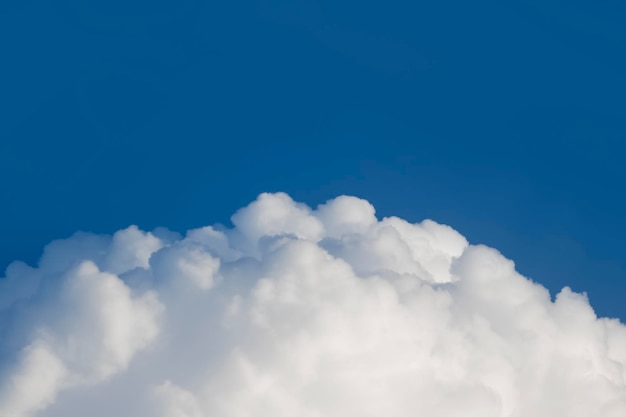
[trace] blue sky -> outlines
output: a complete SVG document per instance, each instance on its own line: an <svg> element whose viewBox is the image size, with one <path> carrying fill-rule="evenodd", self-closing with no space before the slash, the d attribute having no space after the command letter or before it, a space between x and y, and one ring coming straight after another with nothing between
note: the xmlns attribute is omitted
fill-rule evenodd
<svg viewBox="0 0 626 417"><path fill-rule="evenodd" d="M624 168L626 72L626 7L619 1L530 0L457 2L277 0L273 1L202 2L198 0L146 1L10 0L0 4L0 115L1 268L16 258L35 263L45 243L80 230L109 233L133 223L148 229L161 225L180 230L229 219L232 212L265 191L283 191L312 205L342 193L368 198L382 216L395 214L414 221L427 217L454 226L472 242L492 245L517 262L519 271L555 291L568 284L578 291L587 291L598 314L626 318L623 301L626 290Z"/></svg>

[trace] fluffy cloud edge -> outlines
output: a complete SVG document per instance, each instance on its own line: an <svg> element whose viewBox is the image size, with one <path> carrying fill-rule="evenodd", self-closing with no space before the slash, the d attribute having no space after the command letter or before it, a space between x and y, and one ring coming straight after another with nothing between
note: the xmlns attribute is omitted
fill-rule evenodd
<svg viewBox="0 0 626 417"><path fill-rule="evenodd" d="M419 412L434 416L466 415L523 417L556 415L616 417L626 415L626 328L620 321L597 317L585 296L564 288L553 301L545 288L518 274L513 263L493 248L471 244L453 228L428 220L413 224L394 216L378 220L369 201L342 195L313 209L282 193L265 193L233 215L233 229L221 230L209 226L189 231L183 237L162 228L149 233L132 226L107 237L83 233L48 244L36 269L18 262L11 265L0 285L0 415L8 417L78 415L87 411L84 401L71 393L85 390L98 399L116 397L131 410L162 417L219 415L231 417L250 414L280 416L413 415Z"/></svg>

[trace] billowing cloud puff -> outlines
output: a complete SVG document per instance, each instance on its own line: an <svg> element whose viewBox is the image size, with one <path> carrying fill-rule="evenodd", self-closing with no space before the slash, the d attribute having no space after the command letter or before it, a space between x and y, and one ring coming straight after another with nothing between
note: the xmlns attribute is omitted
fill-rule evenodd
<svg viewBox="0 0 626 417"><path fill-rule="evenodd" d="M512 262L490 247L472 245L452 228L427 220L415 225L398 218L377 219L371 203L344 195L312 209L280 194L265 194L233 216L233 229L207 227L189 231L184 237L162 228L149 233L131 227L107 237L81 233L47 246L37 268L15 262L0 282L0 417L136 416L179 417L345 417L349 416L438 417L626 417L626 327L618 321L596 317L585 296L564 288L553 300L547 290L517 273Z"/></svg>

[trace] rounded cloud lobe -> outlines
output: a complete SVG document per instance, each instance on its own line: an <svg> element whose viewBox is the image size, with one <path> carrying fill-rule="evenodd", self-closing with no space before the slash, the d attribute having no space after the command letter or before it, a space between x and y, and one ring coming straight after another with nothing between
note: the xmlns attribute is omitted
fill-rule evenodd
<svg viewBox="0 0 626 417"><path fill-rule="evenodd" d="M415 225L398 218L377 219L371 203L344 195L312 209L281 193L263 195L233 216L234 228L222 231L209 226L180 235L161 229L146 233L133 226L107 237L81 233L48 245L36 269L16 261L0 282L0 417L61 416L262 417L428 416L433 417L621 417L626 415L626 326L615 320L596 317L585 296L565 288L552 300L547 290L517 273L512 262L492 248L472 245L452 228L427 220Z"/></svg>

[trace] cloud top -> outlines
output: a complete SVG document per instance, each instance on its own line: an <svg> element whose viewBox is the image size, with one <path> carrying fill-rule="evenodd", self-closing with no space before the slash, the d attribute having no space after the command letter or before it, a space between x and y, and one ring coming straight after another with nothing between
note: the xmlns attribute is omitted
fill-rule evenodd
<svg viewBox="0 0 626 417"><path fill-rule="evenodd" d="M233 229L221 230L210 226L189 231L184 237L161 228L148 233L133 226L107 237L82 233L48 244L36 269L16 261L0 282L0 417L132 416L188 417L292 417L407 416L463 417L621 417L626 415L626 327L617 320L596 317L585 296L565 288L552 300L547 290L517 273L513 263L494 249L470 243L454 229L428 220L415 224L393 217L378 220L371 204L355 197L341 196L313 209L282 194L263 194L233 215Z"/></svg>

